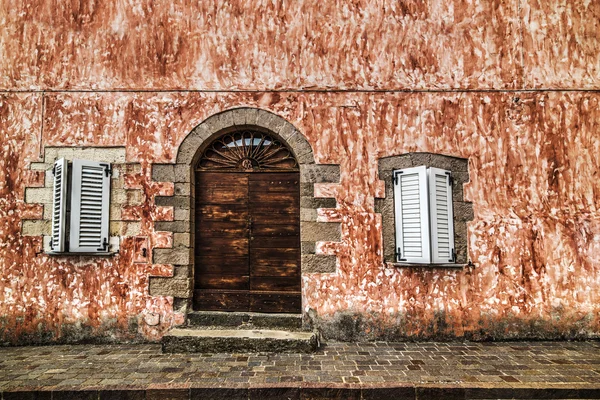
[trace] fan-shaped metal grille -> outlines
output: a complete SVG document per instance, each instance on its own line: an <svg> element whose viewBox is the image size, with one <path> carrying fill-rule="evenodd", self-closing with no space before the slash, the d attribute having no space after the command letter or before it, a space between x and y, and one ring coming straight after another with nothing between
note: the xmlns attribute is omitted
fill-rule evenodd
<svg viewBox="0 0 600 400"><path fill-rule="evenodd" d="M298 170L298 165L296 159L288 148L279 141L266 134L254 131L239 131L232 133L226 134L216 139L202 154L198 164L198 169L211 170L241 170L245 171L260 170Z"/></svg>

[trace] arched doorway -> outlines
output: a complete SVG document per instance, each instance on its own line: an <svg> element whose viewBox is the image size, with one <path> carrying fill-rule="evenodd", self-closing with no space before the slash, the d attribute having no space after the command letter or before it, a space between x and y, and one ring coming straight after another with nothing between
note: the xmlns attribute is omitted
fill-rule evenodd
<svg viewBox="0 0 600 400"><path fill-rule="evenodd" d="M288 146L272 134L252 129L244 129L222 134L217 137L204 148L194 168L195 180L195 233L194 268L195 276L193 308L198 311L239 311L279 313L301 313L300 224L300 174L297 160Z"/></svg>

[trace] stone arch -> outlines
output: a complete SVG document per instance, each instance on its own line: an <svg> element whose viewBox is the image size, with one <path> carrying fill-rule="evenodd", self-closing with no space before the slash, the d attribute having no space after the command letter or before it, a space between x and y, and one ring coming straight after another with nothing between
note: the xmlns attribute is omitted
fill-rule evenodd
<svg viewBox="0 0 600 400"><path fill-rule="evenodd" d="M195 127L180 145L176 160L178 165L192 165L196 162L203 145L210 142L214 136L218 135L229 129L238 129L244 127L262 128L283 140L292 150L299 164L315 164L312 148L304 136L290 122L275 114L265 110L247 107L228 110L212 115Z"/></svg>
<svg viewBox="0 0 600 400"><path fill-rule="evenodd" d="M316 243L322 241L331 241L336 242L341 240L340 223L317 222L317 209L336 208L336 201L332 198L314 198L314 183L339 183L339 166L315 164L313 149L304 135L287 120L269 111L248 107L242 107L223 111L209 117L199 124L188 134L179 147L175 164L153 164L152 169L152 180L159 182L174 182L174 196L157 196L155 200L156 205L173 207L174 221L158 221L154 223L155 231L173 232L173 248L153 248L153 264L174 264L174 276L170 278L153 277L150 281L150 295L173 296L175 311L187 313L193 296L194 250L194 175L192 171L204 148L218 136L228 131L248 128L261 130L283 141L293 152L300 168L300 203L301 273L332 273L336 271L336 256L316 254Z"/></svg>

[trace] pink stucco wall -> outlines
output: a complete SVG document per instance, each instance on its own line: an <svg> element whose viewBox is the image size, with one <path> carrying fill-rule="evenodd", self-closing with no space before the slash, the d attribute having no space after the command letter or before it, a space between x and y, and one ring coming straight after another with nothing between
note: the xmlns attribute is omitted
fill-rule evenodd
<svg viewBox="0 0 600 400"><path fill-rule="evenodd" d="M133 239L123 236L120 255L110 258L52 258L41 253L41 237L21 236L22 220L41 218L42 207L24 203L24 188L44 185L44 173L28 169L31 162L41 161L45 146L125 146L127 162L140 164L141 172L125 174L126 185L143 190L144 202L137 210L123 209L128 218L141 221L141 235L149 237L154 247L169 246L172 239L154 230L153 221L169 218L169 211L153 205L153 196L173 190L151 181L150 164L174 162L179 144L195 126L214 113L238 106L258 107L276 113L296 126L311 144L317 163L340 164L341 183L323 186L338 200L338 210L320 216L322 221L341 221L342 242L322 244L320 251L338 256L338 272L303 276L304 306L328 321L346 313L362 320L363 331L375 338L393 331L405 336L436 337L440 335L505 338L531 335L534 330L544 337L596 336L600 331L600 156L600 3L586 0L499 0L486 2L440 1L250 1L212 2L160 1L61 2L45 0L23 4L0 3L0 342L52 341L67 337L158 338L173 324L182 322L182 315L173 312L173 298L148 295L148 275L169 275L171 267L133 262ZM377 159L409 152L432 152L469 159L470 180L464 196L473 203L475 218L469 225L469 252L475 268L430 271L384 267L382 260L380 216L374 212L374 199L384 193L377 172ZM160 315L160 324L147 323L147 315Z"/></svg>

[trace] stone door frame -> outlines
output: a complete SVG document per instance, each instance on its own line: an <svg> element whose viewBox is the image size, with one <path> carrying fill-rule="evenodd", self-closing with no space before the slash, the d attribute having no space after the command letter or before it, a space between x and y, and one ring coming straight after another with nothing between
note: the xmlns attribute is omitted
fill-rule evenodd
<svg viewBox="0 0 600 400"><path fill-rule="evenodd" d="M315 164L313 149L303 134L285 119L271 112L256 108L244 107L226 110L208 117L190 132L179 147L175 164L152 164L152 180L159 182L172 182L174 186L174 196L157 196L155 200L156 206L173 207L174 221L158 221L154 223L155 231L171 232L173 236L173 248L154 248L152 255L154 264L171 264L175 267L173 277L150 277L149 291L152 296L170 296L174 298L174 311L186 314L190 311L194 287L194 253L195 231L194 198L195 194L193 170L204 148L218 136L229 130L244 128L261 130L284 142L292 151L298 162L300 171L300 206L301 274L312 273L334 273L336 269L336 256L316 254L315 249L317 242L323 241L340 242L340 223L317 222L317 209L336 208L336 201L332 198L314 198L314 183L339 183L339 165ZM303 295L303 311L305 308L305 300Z"/></svg>

